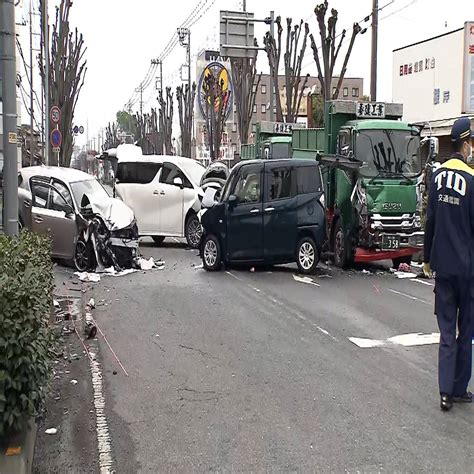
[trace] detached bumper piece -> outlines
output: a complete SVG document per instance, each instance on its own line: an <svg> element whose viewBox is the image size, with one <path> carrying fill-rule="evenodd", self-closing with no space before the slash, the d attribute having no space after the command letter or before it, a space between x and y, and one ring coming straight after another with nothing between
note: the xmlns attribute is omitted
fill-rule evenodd
<svg viewBox="0 0 474 474"><path fill-rule="evenodd" d="M357 247L355 255L355 259L354 259L356 263L364 263L383 260L391 260L396 258L405 257L413 255L420 250L416 248L404 248L399 250L393 251L385 251L374 249L368 249Z"/></svg>

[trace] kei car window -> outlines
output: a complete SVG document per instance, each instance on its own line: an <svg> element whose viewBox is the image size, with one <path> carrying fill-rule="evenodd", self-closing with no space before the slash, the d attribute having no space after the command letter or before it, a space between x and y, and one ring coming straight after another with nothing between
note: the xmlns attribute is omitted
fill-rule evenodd
<svg viewBox="0 0 474 474"><path fill-rule="evenodd" d="M173 185L174 179L178 177L182 179L184 187L188 188L192 188L193 186L181 170L175 165L171 163L164 163L160 178L160 183L166 184Z"/></svg>
<svg viewBox="0 0 474 474"><path fill-rule="evenodd" d="M161 163L145 162L124 162L118 164L116 180L120 183L149 184L155 178L161 167Z"/></svg>
<svg viewBox="0 0 474 474"><path fill-rule="evenodd" d="M295 189L294 168L274 168L269 170L267 174L268 184L268 199L272 201L282 199L293 197L296 194Z"/></svg>
<svg viewBox="0 0 474 474"><path fill-rule="evenodd" d="M320 172L318 166L305 166L297 168L297 192L299 195L304 194L310 194L320 192L322 191L321 177Z"/></svg>
<svg viewBox="0 0 474 474"><path fill-rule="evenodd" d="M241 169L233 190L233 194L237 197L239 203L257 203L261 201L261 174L260 172L261 168L256 166L243 166Z"/></svg>

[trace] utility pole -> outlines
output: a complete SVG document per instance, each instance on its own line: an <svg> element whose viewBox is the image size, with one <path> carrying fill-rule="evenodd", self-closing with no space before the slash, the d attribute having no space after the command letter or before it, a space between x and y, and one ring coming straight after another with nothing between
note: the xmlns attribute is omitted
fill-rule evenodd
<svg viewBox="0 0 474 474"><path fill-rule="evenodd" d="M10 236L18 236L18 188L17 137L16 79L15 14L14 0L0 0L0 68L2 72L3 127L4 178L4 199L3 220L5 233Z"/></svg>
<svg viewBox="0 0 474 474"><path fill-rule="evenodd" d="M158 89L158 85L156 82L155 87L156 89L160 91L163 91L163 64L162 60L158 59L154 59L152 60L151 61L152 65L158 65L159 67L160 74L159 79L160 84L159 89Z"/></svg>
<svg viewBox="0 0 474 474"><path fill-rule="evenodd" d="M243 0L242 5L243 11L246 12L246 0Z"/></svg>
<svg viewBox="0 0 474 474"><path fill-rule="evenodd" d="M188 72L188 78L189 90L191 90L191 83L192 85L191 76L191 51L190 38L191 32L189 28L188 30L188 39L187 52Z"/></svg>
<svg viewBox="0 0 474 474"><path fill-rule="evenodd" d="M45 164L49 166L50 158L50 93L50 64L49 41L49 25L48 4L48 0L42 0L43 30L44 54L44 86L45 108L44 112L45 122Z"/></svg>
<svg viewBox="0 0 474 474"><path fill-rule="evenodd" d="M372 31L371 54L371 72L370 93L370 97L371 101L376 101L377 89L377 57L378 35L378 0L373 0L372 17Z"/></svg>
<svg viewBox="0 0 474 474"><path fill-rule="evenodd" d="M140 102L139 100L140 108L140 116L144 115L143 114L143 83L140 83L139 88L138 86L137 92L139 92L140 96Z"/></svg>
<svg viewBox="0 0 474 474"><path fill-rule="evenodd" d="M30 165L32 166L34 163L34 143L33 138L34 116L34 109L33 94L34 90L33 79L34 74L33 57L33 43L32 20L32 0L30 0L29 9L29 21L30 23L29 28L30 50L30 148Z"/></svg>
<svg viewBox="0 0 474 474"><path fill-rule="evenodd" d="M188 28L178 28L177 31L179 38L179 42L181 46L185 46L187 49L187 61L188 75L188 79L189 87L191 87L191 59L190 50L191 52L190 45L190 29Z"/></svg>
<svg viewBox="0 0 474 474"><path fill-rule="evenodd" d="M278 90L277 92L273 83L273 77L271 73L270 75L270 121L274 121L275 119L275 114L274 110L275 104L275 94L280 92ZM272 38L274 38L274 32L275 16L274 11L270 11L270 33Z"/></svg>

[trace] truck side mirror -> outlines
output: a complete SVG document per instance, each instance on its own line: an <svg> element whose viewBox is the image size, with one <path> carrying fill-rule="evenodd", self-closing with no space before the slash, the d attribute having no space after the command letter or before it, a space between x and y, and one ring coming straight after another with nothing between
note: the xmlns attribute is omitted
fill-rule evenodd
<svg viewBox="0 0 474 474"><path fill-rule="evenodd" d="M429 144L430 156L433 161L438 155L439 153L439 139L436 137L430 137L429 140Z"/></svg>

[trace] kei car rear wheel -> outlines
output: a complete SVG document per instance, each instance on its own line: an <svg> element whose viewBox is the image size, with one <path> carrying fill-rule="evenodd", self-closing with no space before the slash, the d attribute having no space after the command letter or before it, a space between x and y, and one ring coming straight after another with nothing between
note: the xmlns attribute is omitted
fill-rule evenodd
<svg viewBox="0 0 474 474"><path fill-rule="evenodd" d="M191 214L186 221L185 230L185 234L188 246L196 250L199 246L202 234L202 229L201 224L197 215L195 214Z"/></svg>
<svg viewBox="0 0 474 474"><path fill-rule="evenodd" d="M79 239L76 244L73 261L75 266L78 271L83 272L92 269L94 265L95 261L94 253L91 245L83 240Z"/></svg>
<svg viewBox="0 0 474 474"><path fill-rule="evenodd" d="M299 271L304 274L310 274L314 273L318 264L319 260L319 255L318 250L313 239L309 237L303 237L299 242L297 248L296 257L296 261Z"/></svg>
<svg viewBox="0 0 474 474"><path fill-rule="evenodd" d="M221 251L220 244L217 238L212 235L208 235L205 239L203 243L202 252L202 259L204 268L209 271L218 271L221 267L222 262L221 259Z"/></svg>

